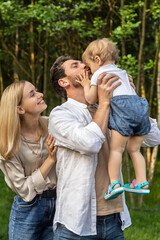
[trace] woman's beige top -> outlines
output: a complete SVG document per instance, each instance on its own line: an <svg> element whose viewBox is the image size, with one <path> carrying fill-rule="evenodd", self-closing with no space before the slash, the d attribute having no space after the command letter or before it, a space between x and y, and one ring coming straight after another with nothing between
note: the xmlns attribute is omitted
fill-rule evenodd
<svg viewBox="0 0 160 240"><path fill-rule="evenodd" d="M0 155L0 168L3 172L5 176L5 180L8 186L18 195L25 201L31 201L37 194L41 194L43 191L55 188L56 184L56 179L55 164L45 179L44 179L39 168L41 166L48 156L48 153L46 145L46 141L48 133L46 133L45 136L41 137L40 142L33 142L28 139L21 138L21 142L18 153L14 155L13 159L7 160L3 160ZM48 121L46 118L46 123L48 126ZM37 155L33 154L32 151L33 150Z"/></svg>

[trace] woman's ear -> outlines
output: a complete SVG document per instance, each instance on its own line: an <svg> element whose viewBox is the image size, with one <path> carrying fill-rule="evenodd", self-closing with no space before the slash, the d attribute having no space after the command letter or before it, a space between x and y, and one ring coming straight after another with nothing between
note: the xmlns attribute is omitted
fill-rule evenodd
<svg viewBox="0 0 160 240"><path fill-rule="evenodd" d="M20 106L17 106L17 112L18 114L23 115L25 112L24 108Z"/></svg>
<svg viewBox="0 0 160 240"><path fill-rule="evenodd" d="M61 87L65 88L69 86L69 83L67 79L63 78L64 79L60 79L59 78L58 83Z"/></svg>
<svg viewBox="0 0 160 240"><path fill-rule="evenodd" d="M101 58L97 55L96 54L95 59L96 62L100 67L102 64Z"/></svg>

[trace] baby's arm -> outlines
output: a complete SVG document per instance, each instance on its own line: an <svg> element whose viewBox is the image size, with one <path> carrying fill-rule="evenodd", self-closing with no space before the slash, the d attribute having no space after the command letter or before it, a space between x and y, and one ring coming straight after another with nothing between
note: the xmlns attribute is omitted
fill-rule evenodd
<svg viewBox="0 0 160 240"><path fill-rule="evenodd" d="M91 85L91 87L89 83L89 86L85 85L84 88L84 93L86 101L90 104L94 104L96 103L98 99L97 94L98 96L97 87L96 85Z"/></svg>
<svg viewBox="0 0 160 240"><path fill-rule="evenodd" d="M90 85L89 74L88 72L84 72L84 74L80 74L77 78L76 80L84 89L84 94L85 98L88 103L93 104L97 102L98 97L97 86L95 85Z"/></svg>

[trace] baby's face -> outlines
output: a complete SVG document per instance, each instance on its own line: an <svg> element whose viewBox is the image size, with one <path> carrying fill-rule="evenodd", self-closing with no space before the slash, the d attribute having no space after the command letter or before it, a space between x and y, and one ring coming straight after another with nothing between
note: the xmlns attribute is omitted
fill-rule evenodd
<svg viewBox="0 0 160 240"><path fill-rule="evenodd" d="M86 67L90 69L92 76L94 73L94 72L98 70L100 66L98 65L96 61L95 62L89 59L86 59L85 62Z"/></svg>

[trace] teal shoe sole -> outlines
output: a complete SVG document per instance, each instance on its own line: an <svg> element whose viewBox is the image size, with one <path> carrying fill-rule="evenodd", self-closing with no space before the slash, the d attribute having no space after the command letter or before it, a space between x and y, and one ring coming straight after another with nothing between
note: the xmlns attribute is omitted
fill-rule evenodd
<svg viewBox="0 0 160 240"><path fill-rule="evenodd" d="M113 189L113 190L109 195L107 191L104 195L105 200L115 199L116 198L121 194L124 192L124 188L122 187L118 187L120 188Z"/></svg>
<svg viewBox="0 0 160 240"><path fill-rule="evenodd" d="M124 191L127 192L133 193L144 194L149 194L150 193L150 189L136 188L130 188L130 184L125 184L123 187Z"/></svg>

